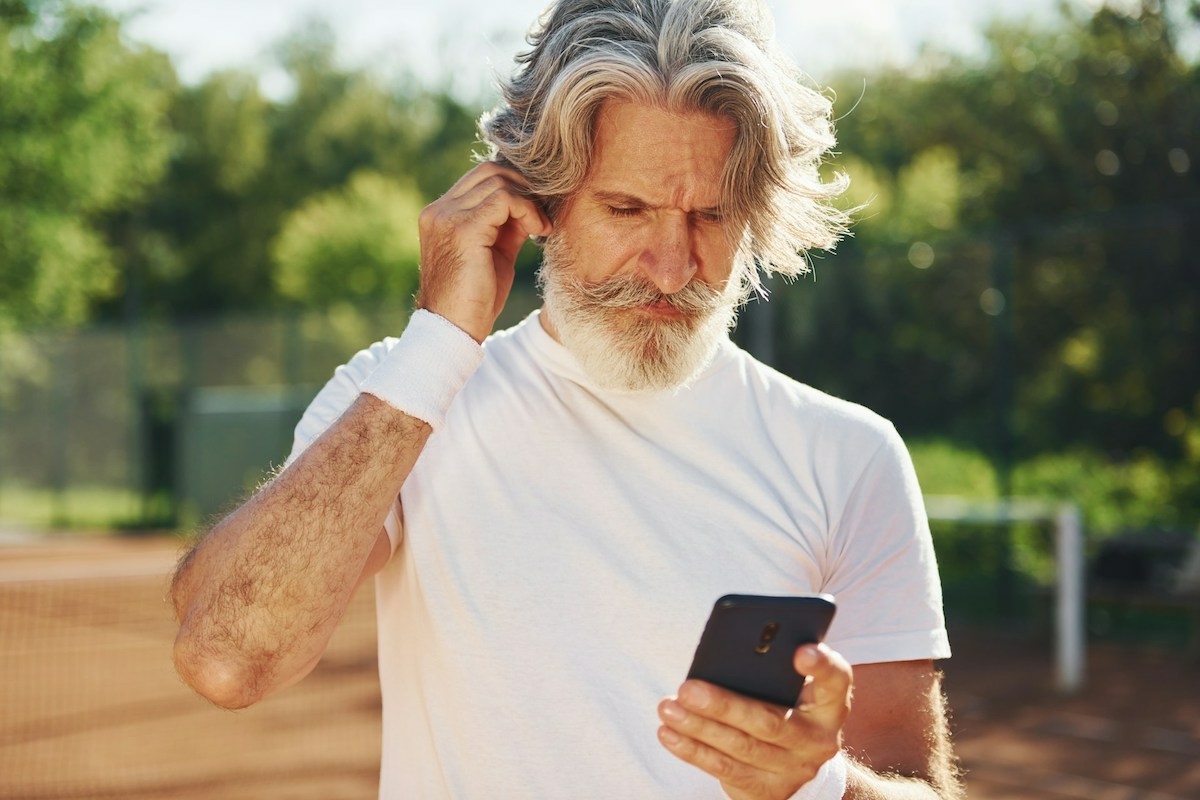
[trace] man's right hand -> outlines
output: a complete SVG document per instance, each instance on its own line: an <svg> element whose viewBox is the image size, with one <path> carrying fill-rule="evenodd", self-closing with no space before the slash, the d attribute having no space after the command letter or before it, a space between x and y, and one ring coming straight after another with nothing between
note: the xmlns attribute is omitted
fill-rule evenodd
<svg viewBox="0 0 1200 800"><path fill-rule="evenodd" d="M480 342L489 335L513 285L515 260L522 245L530 236L549 236L553 226L537 201L529 196L527 182L519 172L487 161L469 171L442 197L425 208L419 218L421 265L417 306L443 316Z"/></svg>

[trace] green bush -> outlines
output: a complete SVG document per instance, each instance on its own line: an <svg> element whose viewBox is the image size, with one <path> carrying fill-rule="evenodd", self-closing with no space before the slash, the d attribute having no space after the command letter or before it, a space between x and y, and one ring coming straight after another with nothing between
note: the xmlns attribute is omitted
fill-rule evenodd
<svg viewBox="0 0 1200 800"><path fill-rule="evenodd" d="M1041 455L1017 465L1012 476L1016 495L1071 502L1080 506L1086 529L1093 535L1111 534L1123 530L1196 525L1195 499L1187 499L1179 474L1174 472L1159 458L1145 454L1126 461L1114 462L1097 453L1081 451Z"/></svg>
<svg viewBox="0 0 1200 800"><path fill-rule="evenodd" d="M282 296L311 307L324 307L339 301L359 302L383 299L400 300L407 307L407 298L416 289L420 251L415 221L423 205L420 195L412 186L374 172L357 172L344 187L310 197L286 219L273 249L277 289Z"/></svg>
<svg viewBox="0 0 1200 800"><path fill-rule="evenodd" d="M1093 535L1107 535L1123 530L1161 528L1196 528L1200 522L1200 492L1195 468L1187 463L1174 465L1145 452L1127 460L1113 460L1097 452L1083 449L1040 455L1015 465L1012 474L1013 494L1018 497L1079 505L1086 529ZM909 447L923 492L927 495L953 495L975 500L993 500L999 496L997 471L987 457L979 451L941 439L912 442Z"/></svg>
<svg viewBox="0 0 1200 800"><path fill-rule="evenodd" d="M999 493L996 471L988 459L982 453L941 439L912 442L909 448L923 493L927 495L948 495L965 497L973 499L996 499Z"/></svg>

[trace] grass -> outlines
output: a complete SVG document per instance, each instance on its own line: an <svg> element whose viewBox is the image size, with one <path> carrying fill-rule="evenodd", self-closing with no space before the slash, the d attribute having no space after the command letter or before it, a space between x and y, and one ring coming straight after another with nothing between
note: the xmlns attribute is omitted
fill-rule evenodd
<svg viewBox="0 0 1200 800"><path fill-rule="evenodd" d="M134 527L133 523L143 517L143 501L140 493L122 488L91 486L76 486L60 491L16 485L0 486L0 528L25 528L33 530L62 529L106 531Z"/></svg>

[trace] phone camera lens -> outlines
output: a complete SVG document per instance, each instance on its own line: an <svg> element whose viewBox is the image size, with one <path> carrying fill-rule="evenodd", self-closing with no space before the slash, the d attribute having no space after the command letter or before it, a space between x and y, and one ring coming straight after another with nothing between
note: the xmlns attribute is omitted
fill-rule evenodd
<svg viewBox="0 0 1200 800"><path fill-rule="evenodd" d="M765 625L760 635L759 643L755 648L755 652L761 654L767 653L770 649L771 645L778 635L779 624L772 622Z"/></svg>

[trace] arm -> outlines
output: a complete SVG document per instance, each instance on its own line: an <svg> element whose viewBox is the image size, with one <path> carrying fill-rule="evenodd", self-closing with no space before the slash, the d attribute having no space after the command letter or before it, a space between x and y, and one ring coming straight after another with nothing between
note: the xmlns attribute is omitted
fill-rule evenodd
<svg viewBox="0 0 1200 800"><path fill-rule="evenodd" d="M959 798L964 796L950 739L940 675L929 660L860 665L854 668L853 708L843 729L843 751L852 758L846 798Z"/></svg>
<svg viewBox="0 0 1200 800"><path fill-rule="evenodd" d="M390 408L374 397L362 394L346 413L292 464L241 507L217 524L180 564L170 592L180 624L174 652L176 668L187 683L216 704L234 709L250 705L272 691L299 680L315 666L363 577L383 565L389 542L379 526L430 432L428 424Z"/></svg>
<svg viewBox="0 0 1200 800"><path fill-rule="evenodd" d="M380 568L390 554L390 543L380 527L432 431L430 424L371 394L363 393L309 448L246 503L215 526L182 561L172 583L170 596L180 623L174 654L177 670L188 684L217 704L232 708L249 706L272 691L297 681L315 666L362 579ZM527 236L549 234L550 224L535 203L523 195L521 175L493 164L483 164L468 172L448 193L421 213L422 278L418 306L440 315L479 342L488 335L510 291L516 254ZM403 385L406 372L401 367L379 385Z"/></svg>
<svg viewBox="0 0 1200 800"><path fill-rule="evenodd" d="M660 740L674 755L717 777L732 800L802 797L795 793L816 776L823 765L840 752L849 756L845 794L847 800L957 800L963 796L953 763L938 680L930 662L901 662L861 666L856 674L839 654L824 646L799 648L796 657L797 670L813 677L795 711L752 700L703 682L687 681L677 696L660 703ZM855 710L851 711L852 684Z"/></svg>

